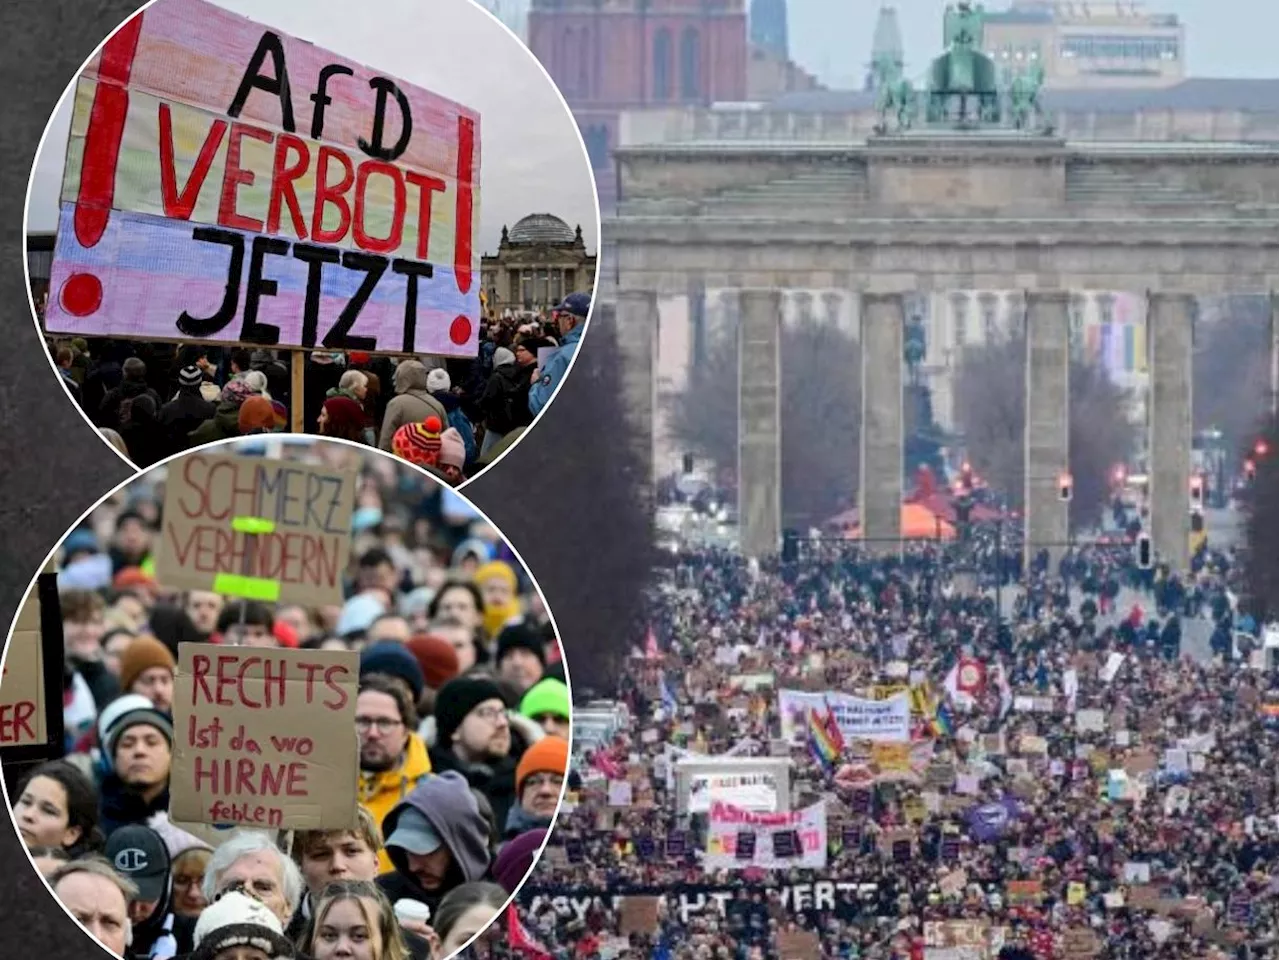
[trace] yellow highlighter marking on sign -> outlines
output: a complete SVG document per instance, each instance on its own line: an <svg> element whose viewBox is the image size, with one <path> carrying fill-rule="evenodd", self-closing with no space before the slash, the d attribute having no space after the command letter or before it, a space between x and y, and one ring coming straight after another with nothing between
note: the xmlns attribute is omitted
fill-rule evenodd
<svg viewBox="0 0 1280 960"><path fill-rule="evenodd" d="M213 591L222 595L269 602L275 602L280 598L281 586L278 580L223 573L215 575Z"/></svg>

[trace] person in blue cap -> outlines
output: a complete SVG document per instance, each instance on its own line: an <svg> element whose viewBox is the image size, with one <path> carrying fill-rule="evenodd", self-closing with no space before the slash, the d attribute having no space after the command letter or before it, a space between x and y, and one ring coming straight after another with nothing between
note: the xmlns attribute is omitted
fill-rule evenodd
<svg viewBox="0 0 1280 960"><path fill-rule="evenodd" d="M560 345L549 355L545 364L535 371L529 394L529 410L535 417L554 394L570 365L586 324L591 308L591 295L584 292L569 294L554 310L553 316L561 336Z"/></svg>

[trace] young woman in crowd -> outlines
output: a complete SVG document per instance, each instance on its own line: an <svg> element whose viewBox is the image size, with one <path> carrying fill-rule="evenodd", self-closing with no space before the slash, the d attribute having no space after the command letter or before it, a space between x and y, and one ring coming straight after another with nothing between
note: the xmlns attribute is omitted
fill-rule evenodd
<svg viewBox="0 0 1280 960"><path fill-rule="evenodd" d="M367 881L340 881L327 886L315 904L312 917L299 942L302 954L317 960L408 960L408 955L392 905L375 884Z"/></svg>
<svg viewBox="0 0 1280 960"><path fill-rule="evenodd" d="M101 850L105 840L99 825L99 799L94 785L75 767L61 759L40 765L17 789L18 800L14 807L14 818L23 841L29 846L38 845L62 850L72 859Z"/></svg>

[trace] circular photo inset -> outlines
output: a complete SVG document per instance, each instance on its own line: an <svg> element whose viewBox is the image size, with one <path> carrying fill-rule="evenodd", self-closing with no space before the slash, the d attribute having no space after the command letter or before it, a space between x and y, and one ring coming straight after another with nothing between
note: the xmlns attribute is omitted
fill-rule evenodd
<svg viewBox="0 0 1280 960"><path fill-rule="evenodd" d="M144 472L104 497L61 539L29 590L9 636L0 688L0 755L13 822L37 870L69 914L106 948L122 958L444 959L499 912L536 862L556 816L567 773L571 716L567 670L550 611L516 551L471 503L421 470L358 444L301 437L253 437L193 450Z"/></svg>
<svg viewBox="0 0 1280 960"><path fill-rule="evenodd" d="M26 216L29 282L35 314L59 380L85 416L128 461L141 468L202 444L245 435L291 431L350 440L408 459L457 487L489 466L531 426L567 376L589 316L596 275L599 211L589 160L573 116L546 71L513 33L470 0L436 0L428 12L412 0L367 0L356 17L345 0L153 0L107 38L66 91L45 131L32 174Z"/></svg>

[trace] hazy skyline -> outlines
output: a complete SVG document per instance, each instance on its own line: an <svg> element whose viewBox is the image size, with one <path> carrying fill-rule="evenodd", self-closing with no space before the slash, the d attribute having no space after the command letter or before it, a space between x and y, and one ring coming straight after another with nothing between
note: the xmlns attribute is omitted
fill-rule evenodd
<svg viewBox="0 0 1280 960"><path fill-rule="evenodd" d="M471 107L481 114L482 157L480 214L482 252L495 253L503 225L512 225L527 214L548 212L581 227L589 250L598 250L598 224L591 174L576 126L553 85L527 48L471 0L433 0L430 24L423 20L421 0L367 0L361 6L370 16L351 17L347 0L212 0L220 6ZM38 160L30 198L28 232L52 232L56 227L58 197L72 107L69 96L56 114ZM480 51L485 67L477 70Z"/></svg>
<svg viewBox="0 0 1280 960"><path fill-rule="evenodd" d="M868 65L873 32L880 7L891 6L897 10L910 76L918 77L942 48L942 18L946 0L894 0L890 4L872 0L788 0L788 21L791 58L831 88L861 87ZM1185 26L1188 77L1246 77L1277 78L1280 74L1277 36L1280 31L1280 5L1274 0L1150 0L1142 6L1147 12L1177 14ZM985 3L990 11L1009 9L1009 0ZM1090 0L1091 5L1100 8L1111 5L1105 0Z"/></svg>

